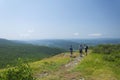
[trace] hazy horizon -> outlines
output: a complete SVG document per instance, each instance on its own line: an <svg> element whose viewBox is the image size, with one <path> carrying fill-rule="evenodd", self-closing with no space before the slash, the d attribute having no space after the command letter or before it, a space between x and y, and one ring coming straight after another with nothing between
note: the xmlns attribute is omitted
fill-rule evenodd
<svg viewBox="0 0 120 80"><path fill-rule="evenodd" d="M120 40L120 38L50 38L38 39L10 39L4 38L0 38L1 39L11 40L15 41L13 40L18 41L31 41L44 40Z"/></svg>
<svg viewBox="0 0 120 80"><path fill-rule="evenodd" d="M120 2L119 0L72 0L34 0L36 1L30 0L19 0L21 1L15 0L1 0L0 3L0 8L1 12L0 17L0 38L3 38L11 40L30 40L49 39L85 39L112 38L120 38L120 4L119 6Z"/></svg>

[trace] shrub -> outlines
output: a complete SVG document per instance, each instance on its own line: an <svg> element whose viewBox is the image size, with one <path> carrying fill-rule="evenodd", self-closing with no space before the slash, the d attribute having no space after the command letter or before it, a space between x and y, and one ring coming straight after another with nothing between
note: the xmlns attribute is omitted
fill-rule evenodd
<svg viewBox="0 0 120 80"><path fill-rule="evenodd" d="M3 72L0 76L0 80L35 80L35 78L33 78L32 73L32 71L30 67L27 63L23 63L20 59L17 66L13 68L9 68L6 72Z"/></svg>
<svg viewBox="0 0 120 80"><path fill-rule="evenodd" d="M96 46L93 48L93 52L96 53L104 54L103 55L103 59L110 62L114 62L116 64L114 65L120 66L120 44L112 45L113 44L108 44L106 45L102 45Z"/></svg>

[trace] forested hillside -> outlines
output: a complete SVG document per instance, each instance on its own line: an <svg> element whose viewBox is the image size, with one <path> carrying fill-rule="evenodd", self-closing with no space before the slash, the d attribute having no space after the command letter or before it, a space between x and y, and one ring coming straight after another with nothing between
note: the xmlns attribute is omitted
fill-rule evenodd
<svg viewBox="0 0 120 80"><path fill-rule="evenodd" d="M5 67L9 64L10 65L16 65L16 61L18 58L22 58L26 61L34 61L39 60L43 58L52 56L60 53L65 51L66 50L56 48L52 48L43 46L37 46L29 44L26 44L16 43L12 41L3 39L0 39L0 68L4 68Z"/></svg>

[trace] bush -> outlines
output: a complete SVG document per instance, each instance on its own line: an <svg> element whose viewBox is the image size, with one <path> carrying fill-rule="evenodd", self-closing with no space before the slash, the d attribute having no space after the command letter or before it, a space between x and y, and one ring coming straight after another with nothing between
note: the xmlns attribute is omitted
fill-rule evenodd
<svg viewBox="0 0 120 80"><path fill-rule="evenodd" d="M104 54L103 59L111 62L112 60L112 62L115 61L115 56L109 55L105 55Z"/></svg>
<svg viewBox="0 0 120 80"><path fill-rule="evenodd" d="M93 52L96 53L102 53L107 54L111 54L112 50L113 50L113 46L111 45L100 45L96 46L93 48Z"/></svg>
<svg viewBox="0 0 120 80"><path fill-rule="evenodd" d="M93 52L96 53L104 54L103 55L103 59L110 62L114 62L116 64L114 65L120 66L120 44L112 45L113 44L108 44L106 45L102 45L96 46L93 48Z"/></svg>
<svg viewBox="0 0 120 80"><path fill-rule="evenodd" d="M27 63L23 63L20 59L17 66L13 68L9 68L6 72L3 72L0 76L0 80L35 80L35 78L33 78L32 73L32 71L30 67Z"/></svg>

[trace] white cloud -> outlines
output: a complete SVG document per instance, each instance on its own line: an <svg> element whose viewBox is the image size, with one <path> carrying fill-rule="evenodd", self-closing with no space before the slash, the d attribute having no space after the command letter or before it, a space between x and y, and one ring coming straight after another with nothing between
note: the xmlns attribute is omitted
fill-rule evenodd
<svg viewBox="0 0 120 80"><path fill-rule="evenodd" d="M92 34L88 34L88 36L99 37L103 35L100 33L94 33Z"/></svg>
<svg viewBox="0 0 120 80"><path fill-rule="evenodd" d="M33 30L35 29L29 29L23 32L24 33L19 33L19 37L22 38L31 38L35 31Z"/></svg>
<svg viewBox="0 0 120 80"><path fill-rule="evenodd" d="M76 36L78 36L80 34L77 32L73 34Z"/></svg>

